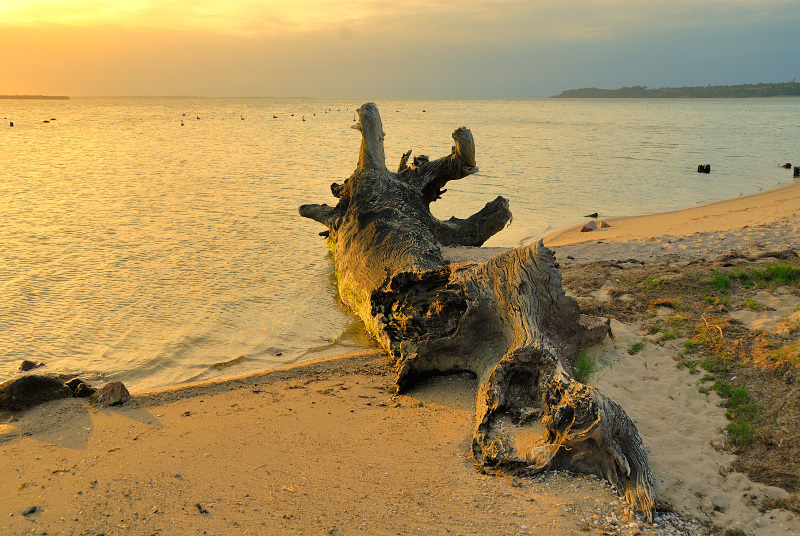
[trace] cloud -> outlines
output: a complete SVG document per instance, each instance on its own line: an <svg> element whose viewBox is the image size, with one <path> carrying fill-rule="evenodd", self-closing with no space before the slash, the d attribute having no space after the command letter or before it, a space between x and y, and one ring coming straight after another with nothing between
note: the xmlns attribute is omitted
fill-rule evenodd
<svg viewBox="0 0 800 536"><path fill-rule="evenodd" d="M40 26L48 24L61 24L81 27L114 26L125 28L197 31L220 34L262 36L296 33L307 34L335 31L425 42L541 43L546 42L584 42L605 41L653 30L686 27L717 27L732 24L758 22L788 16L798 21L798 2L789 0L670 0L577 0L568 3L561 0L420 0L296 0L290 1L234 0L4 0L0 10L0 26Z"/></svg>
<svg viewBox="0 0 800 536"><path fill-rule="evenodd" d="M624 34L629 28L674 26L693 23L696 13L714 14L701 22L712 25L729 23L736 19L749 20L760 13L766 16L796 6L797 2L789 0L707 0L701 3L694 0L651 1L631 0L577 0L567 3L560 0L464 0L457 2L444 0L299 0L128 0L4 0L0 8L0 19L5 26L33 25L50 23L80 26L112 25L139 28L206 31L220 33L259 34L279 28L310 32L351 25L366 27L401 28L412 36L420 37L424 28L436 27L447 31L445 35L502 36L498 31L506 31L514 35L540 36L575 39Z"/></svg>

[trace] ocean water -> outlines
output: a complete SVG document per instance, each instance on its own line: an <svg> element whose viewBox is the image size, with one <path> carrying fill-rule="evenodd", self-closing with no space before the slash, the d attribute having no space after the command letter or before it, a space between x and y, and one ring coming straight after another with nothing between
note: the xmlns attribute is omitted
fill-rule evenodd
<svg viewBox="0 0 800 536"><path fill-rule="evenodd" d="M338 302L331 258L317 223L298 216L297 207L304 203L335 203L328 185L345 180L356 166L360 137L352 127L355 109L367 99L337 100L289 99L98 99L59 101L0 100L0 332L0 380L12 375L23 358L46 363L45 371L78 373L89 380L118 379L136 391L242 374L369 346L360 322ZM514 221L486 245L511 246L527 243L561 227L582 222L587 212L610 216L664 212L791 183L793 174L779 165L800 159L800 98L758 100L377 100L384 124L387 166L394 170L406 149L435 158L449 154L453 129L467 125L475 137L480 173L449 184L447 194L432 207L437 217L468 216L500 194L510 200ZM712 165L711 175L695 172L700 163Z"/></svg>

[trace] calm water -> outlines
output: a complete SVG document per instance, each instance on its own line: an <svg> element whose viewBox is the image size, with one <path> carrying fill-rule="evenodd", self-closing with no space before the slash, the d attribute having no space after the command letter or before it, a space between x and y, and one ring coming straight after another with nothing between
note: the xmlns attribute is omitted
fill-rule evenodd
<svg viewBox="0 0 800 536"><path fill-rule="evenodd" d="M335 203L328 186L349 176L355 167L360 138L352 126L354 111L365 100L252 99L75 99L68 101L0 101L0 217L0 379L10 376L23 358L46 362L48 371L70 371L124 381L133 391L248 372L369 345L359 324L337 301L331 260L317 223L298 217L297 206L307 202ZM448 185L448 192L433 208L438 217L468 216L499 194L510 199L514 222L486 245L523 244L558 228L583 221L582 214L621 215L660 212L775 187L792 181L791 172L778 165L800 159L800 99L744 100L533 100L378 100L386 134L387 167L394 170L406 149L435 158L450 153L452 130L463 125L473 130L481 173ZM696 174L699 163L711 163L711 175Z"/></svg>

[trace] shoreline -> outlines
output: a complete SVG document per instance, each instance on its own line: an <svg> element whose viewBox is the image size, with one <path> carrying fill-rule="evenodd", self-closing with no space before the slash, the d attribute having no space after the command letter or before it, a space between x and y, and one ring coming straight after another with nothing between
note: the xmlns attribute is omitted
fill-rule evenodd
<svg viewBox="0 0 800 536"><path fill-rule="evenodd" d="M555 251L558 259L563 265L588 264L601 260L627 261L652 261L660 258L672 263L685 264L697 259L709 259L734 252L748 257L760 257L771 251L789 250L797 246L798 221L800 221L800 180L787 185L749 195L707 203L677 211L650 215L632 216L601 217L597 219L610 225L587 232L579 232L584 224L574 225L547 235L543 239L545 245Z"/></svg>
<svg viewBox="0 0 800 536"><path fill-rule="evenodd" d="M70 96L60 96L38 95L0 95L0 99L7 100L70 100Z"/></svg>
<svg viewBox="0 0 800 536"><path fill-rule="evenodd" d="M800 206L800 180L785 185L755 193L711 202L675 211L646 215L600 217L596 219L609 223L610 227L583 233L579 231L586 223L569 226L553 232L543 237L545 245L549 247L556 247L598 240L619 242L665 235L686 236L710 232L720 232L778 221L795 214Z"/></svg>
<svg viewBox="0 0 800 536"><path fill-rule="evenodd" d="M700 395L688 371L675 368L673 358L681 345L651 345L634 359L624 350L642 337L637 325L613 323L617 341L608 340L594 349L605 368L596 382L635 419L652 461L658 495L683 516L658 512L655 525L646 525L601 479L552 472L534 477L476 471L469 454L474 422L475 380L465 375L439 377L423 383L403 395L394 395L392 363L379 349L365 349L348 355L298 363L255 374L133 393L132 401L115 408L95 407L75 398L45 404L0 420L0 496L7 498L0 510L12 533L39 532L127 534L132 531L148 534L226 533L381 534L501 533L516 534L715 534L712 525L759 536L800 532L800 517L788 511L760 511L748 497L782 498L787 492L752 482L739 473L720 474L734 456L716 448L727 420L717 398ZM581 234L577 225L544 237L562 265L586 265L598 261L664 262L678 266L734 250L757 256L800 246L800 181L776 189L659 215L609 218L612 227ZM468 248L450 253L462 261L478 260L507 248Z"/></svg>

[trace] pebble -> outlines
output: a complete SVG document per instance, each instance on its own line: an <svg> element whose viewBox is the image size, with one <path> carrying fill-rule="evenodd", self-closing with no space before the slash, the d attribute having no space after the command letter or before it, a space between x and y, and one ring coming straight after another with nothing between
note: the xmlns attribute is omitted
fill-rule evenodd
<svg viewBox="0 0 800 536"><path fill-rule="evenodd" d="M670 512L654 511L652 524L639 512L632 512L629 504L621 497L615 501L606 502L602 499L596 499L594 506L574 509L583 526L581 534L601 534L608 536L710 536L717 533L697 520ZM581 483L585 486L590 483L595 486L601 479L587 475L577 475L566 472L551 471L530 477L530 481L536 483L537 489L546 490L560 479L569 479L570 485ZM603 486L609 486L604 481Z"/></svg>
<svg viewBox="0 0 800 536"><path fill-rule="evenodd" d="M589 527L607 535L633 536L643 534L662 536L697 536L711 534L710 529L701 524L698 520L685 518L673 513L661 512L654 515L652 525L641 514L637 513L632 516L635 520L621 525L613 511L601 517L595 515L591 518L585 518L581 520ZM615 505L611 504L606 506L613 509Z"/></svg>

